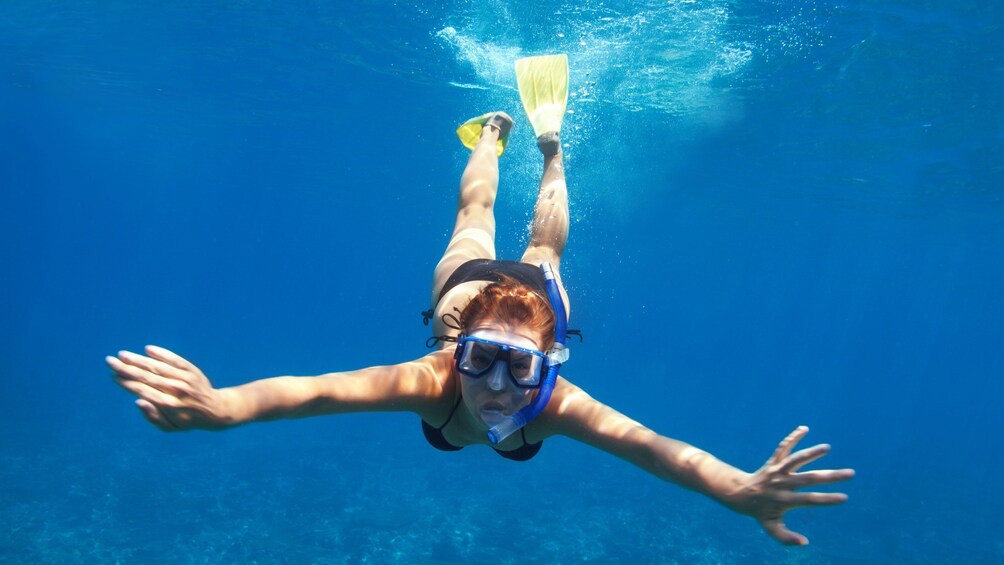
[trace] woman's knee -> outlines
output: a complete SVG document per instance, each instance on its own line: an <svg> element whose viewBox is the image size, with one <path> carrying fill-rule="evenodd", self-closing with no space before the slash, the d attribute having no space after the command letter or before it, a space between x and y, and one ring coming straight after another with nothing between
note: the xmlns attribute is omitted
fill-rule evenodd
<svg viewBox="0 0 1004 565"><path fill-rule="evenodd" d="M486 179L475 179L460 182L459 208L462 209L473 206L476 206L490 210L493 208L497 192L497 185Z"/></svg>

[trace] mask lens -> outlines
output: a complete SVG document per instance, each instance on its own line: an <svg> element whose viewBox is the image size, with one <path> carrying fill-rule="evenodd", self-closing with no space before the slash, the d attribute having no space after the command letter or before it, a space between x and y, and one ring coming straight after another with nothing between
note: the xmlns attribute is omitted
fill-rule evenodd
<svg viewBox="0 0 1004 565"><path fill-rule="evenodd" d="M525 385L533 384L537 377L537 370L539 367L539 363L533 355L523 351L511 350L510 353L509 367L512 375L520 384Z"/></svg>
<svg viewBox="0 0 1004 565"><path fill-rule="evenodd" d="M463 371L473 374L478 375L489 369L493 363L499 351L499 347L495 345L477 342L468 342L459 368Z"/></svg>

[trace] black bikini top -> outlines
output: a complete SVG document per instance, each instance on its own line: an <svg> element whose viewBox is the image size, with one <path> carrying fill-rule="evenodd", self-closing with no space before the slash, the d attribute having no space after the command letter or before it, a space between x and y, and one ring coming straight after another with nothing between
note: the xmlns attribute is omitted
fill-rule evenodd
<svg viewBox="0 0 1004 565"><path fill-rule="evenodd" d="M446 439L442 431L448 425L462 400L462 393L458 398L445 422L439 427L434 427L422 419L422 428L426 439L434 448L444 451L458 451L464 448L450 444ZM520 428L520 433L524 444L512 451L503 451L492 447L501 457L516 461L527 461L536 455L541 449L543 441L533 444L527 443L524 429Z"/></svg>

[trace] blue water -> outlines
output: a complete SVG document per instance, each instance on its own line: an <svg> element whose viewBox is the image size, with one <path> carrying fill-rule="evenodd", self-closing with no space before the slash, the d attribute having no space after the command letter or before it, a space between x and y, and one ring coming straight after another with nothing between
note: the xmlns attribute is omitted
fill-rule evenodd
<svg viewBox="0 0 1004 565"><path fill-rule="evenodd" d="M696 0L660 2L459 1L416 8L407 3L365 2L345 6L230 3L41 2L6 0L0 8L0 562L245 563L537 563L593 561L659 563L1003 563L1002 512L1004 321L1004 15L998 2L813 2ZM431 274L452 229L457 182L467 155L452 130L470 116L499 108L519 117L503 168L497 209L499 257L515 258L524 248L540 163L514 87L512 63L519 56L567 51L573 90L564 132L573 224L562 271L572 302L572 324L586 333L562 373L596 397L663 434L693 443L744 469L755 470L796 424L813 428L807 440L835 446L814 468L855 467L845 506L790 512L787 523L811 539L808 548L781 548L748 519L573 441L552 437L535 460L517 465L478 447L447 454L428 447L412 414L368 414L258 424L220 433L162 434L146 423L103 365L104 355L154 342L195 361L219 387L280 374L309 375L417 359L429 334L418 313L427 307Z"/></svg>

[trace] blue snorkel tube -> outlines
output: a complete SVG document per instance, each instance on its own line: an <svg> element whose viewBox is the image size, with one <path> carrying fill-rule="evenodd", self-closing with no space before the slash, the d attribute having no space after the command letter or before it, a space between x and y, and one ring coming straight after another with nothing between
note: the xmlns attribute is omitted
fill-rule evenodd
<svg viewBox="0 0 1004 565"><path fill-rule="evenodd" d="M534 401L492 428L487 433L488 437L492 444L496 445L537 417L550 400L558 375L562 363L568 359L569 352L565 345L567 337L567 317L563 301L560 294L555 276L551 267L548 263L539 265L544 274L546 291L556 319L555 328L555 344L548 353L548 371L541 384L539 392Z"/></svg>

